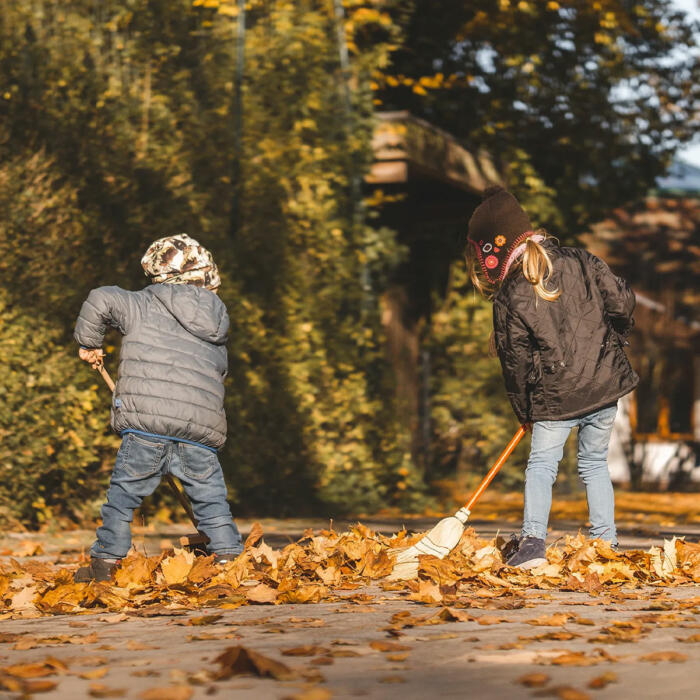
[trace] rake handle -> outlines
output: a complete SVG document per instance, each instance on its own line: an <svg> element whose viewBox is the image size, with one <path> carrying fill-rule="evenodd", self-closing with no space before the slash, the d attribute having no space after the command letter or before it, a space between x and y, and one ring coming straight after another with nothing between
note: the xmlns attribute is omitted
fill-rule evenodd
<svg viewBox="0 0 700 700"><path fill-rule="evenodd" d="M171 474L166 474L165 476L169 486L172 491L189 517L196 529L198 525L191 506L180 489L176 484ZM101 361L96 368L99 372L110 390L113 394L116 385Z"/></svg>
<svg viewBox="0 0 700 700"><path fill-rule="evenodd" d="M465 507L466 511L471 511L473 507L479 499L488 486L522 439L526 432L526 428L521 426L482 481L477 489Z"/></svg>

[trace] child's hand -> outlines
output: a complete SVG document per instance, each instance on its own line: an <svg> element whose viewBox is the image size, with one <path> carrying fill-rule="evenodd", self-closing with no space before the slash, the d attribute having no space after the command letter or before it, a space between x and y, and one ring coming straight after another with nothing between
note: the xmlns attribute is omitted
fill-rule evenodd
<svg viewBox="0 0 700 700"><path fill-rule="evenodd" d="M102 364L105 353L101 348L90 349L84 348L80 348L78 352L79 358L84 361L89 363L93 369L97 369Z"/></svg>

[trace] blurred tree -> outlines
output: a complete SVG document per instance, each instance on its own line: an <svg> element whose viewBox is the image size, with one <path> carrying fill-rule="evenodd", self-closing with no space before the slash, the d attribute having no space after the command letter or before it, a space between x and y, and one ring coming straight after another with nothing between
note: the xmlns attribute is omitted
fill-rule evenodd
<svg viewBox="0 0 700 700"><path fill-rule="evenodd" d="M391 70L374 72L377 97L384 108L406 108L462 137L470 148L485 147L516 167L509 184L519 194L533 184L518 164L527 163L554 195L536 212L539 222L569 236L613 207L644 194L669 164L674 151L697 132L700 66L697 60L697 28L668 0L598 0L521 1L507 0L446 1L436 5L428 0L399 0L395 12L406 33L400 48L393 55Z"/></svg>

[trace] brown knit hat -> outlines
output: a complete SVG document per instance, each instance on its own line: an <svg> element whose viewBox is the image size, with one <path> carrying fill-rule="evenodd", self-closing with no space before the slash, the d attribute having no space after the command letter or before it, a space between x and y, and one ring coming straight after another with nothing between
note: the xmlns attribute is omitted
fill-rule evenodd
<svg viewBox="0 0 700 700"><path fill-rule="evenodd" d="M500 186L494 186L484 190L482 203L476 208L469 222L468 231L468 241L475 246L481 267L487 279L492 283L502 280L506 272L508 259L513 251L529 236L534 234L529 218L515 197Z"/></svg>

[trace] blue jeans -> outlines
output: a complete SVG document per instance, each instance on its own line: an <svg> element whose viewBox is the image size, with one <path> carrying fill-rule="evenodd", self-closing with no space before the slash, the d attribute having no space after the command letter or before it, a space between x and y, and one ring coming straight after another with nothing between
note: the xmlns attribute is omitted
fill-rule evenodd
<svg viewBox="0 0 700 700"><path fill-rule="evenodd" d="M221 555L237 555L243 550L241 536L233 519L226 499L227 491L221 467L215 452L199 446L153 437L144 437L129 432L123 439L118 452L105 503L101 510L102 524L97 530L97 538L90 551L92 557L117 560L126 556L131 546L131 524L134 510L155 490L164 474L172 474L178 478L191 502L199 530L210 538L209 551Z"/></svg>
<svg viewBox="0 0 700 700"><path fill-rule="evenodd" d="M557 476L559 462L562 458L564 445L572 429L578 426L578 473L586 489L592 538L599 538L617 544L614 516L614 494L607 463L607 457L610 438L618 406L613 405L578 418L558 421L541 421L534 423L531 450L526 471L524 506L524 517L522 535L545 539L546 535L552 498L552 488Z"/></svg>

